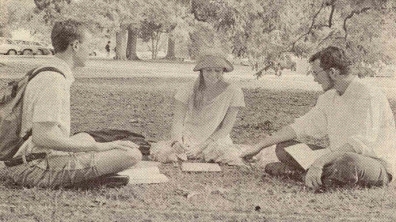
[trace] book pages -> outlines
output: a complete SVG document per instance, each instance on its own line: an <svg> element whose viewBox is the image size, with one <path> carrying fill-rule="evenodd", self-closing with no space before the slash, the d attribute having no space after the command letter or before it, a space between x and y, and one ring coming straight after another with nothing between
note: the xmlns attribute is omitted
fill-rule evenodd
<svg viewBox="0 0 396 222"><path fill-rule="evenodd" d="M300 166L306 170L314 163L316 159L317 159L323 155L328 153L331 152L328 148L316 150L312 150L309 146L303 143L302 143L291 146L287 147L286 146L285 151L288 152L300 165Z"/></svg>

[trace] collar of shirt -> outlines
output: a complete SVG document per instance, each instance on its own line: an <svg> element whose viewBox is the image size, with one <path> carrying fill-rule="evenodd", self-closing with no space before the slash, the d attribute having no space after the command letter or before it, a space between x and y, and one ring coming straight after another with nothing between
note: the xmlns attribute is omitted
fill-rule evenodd
<svg viewBox="0 0 396 222"><path fill-rule="evenodd" d="M355 89L358 84L359 80L358 78L354 77L350 84L349 85L346 89L344 93L340 96L338 93L338 92L335 94L345 99L352 98L356 97L355 92L356 94L356 89Z"/></svg>
<svg viewBox="0 0 396 222"><path fill-rule="evenodd" d="M73 83L75 79L71 69L69 65L63 60L55 56L51 62L47 64L43 65L46 66L54 67L58 69L64 74L66 81L70 84L72 84Z"/></svg>

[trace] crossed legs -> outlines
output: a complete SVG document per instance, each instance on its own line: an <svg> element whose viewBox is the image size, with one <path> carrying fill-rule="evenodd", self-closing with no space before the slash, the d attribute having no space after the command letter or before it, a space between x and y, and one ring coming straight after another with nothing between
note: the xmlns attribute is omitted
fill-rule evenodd
<svg viewBox="0 0 396 222"><path fill-rule="evenodd" d="M25 186L53 187L63 187L72 185L84 181L96 178L105 175L119 172L129 168L137 163L141 160L142 156L139 150L136 149L126 150L115 149L102 152L90 152L72 153L68 155L56 156L49 156L44 159L35 160L27 163L8 168L8 176L17 184ZM80 140L87 139L93 139L87 134L78 134L73 137Z"/></svg>
<svg viewBox="0 0 396 222"><path fill-rule="evenodd" d="M372 186L383 186L389 183L391 179L391 175L387 173L383 165L379 160L351 152L347 152L332 162L324 166L322 176L322 181L325 187L338 186L356 186L356 185L369 187ZM276 154L279 160L290 168L303 174L304 170L292 156L285 151L286 147L299 143L299 142L292 140L278 144L276 148ZM323 148L315 145L308 145L314 150Z"/></svg>

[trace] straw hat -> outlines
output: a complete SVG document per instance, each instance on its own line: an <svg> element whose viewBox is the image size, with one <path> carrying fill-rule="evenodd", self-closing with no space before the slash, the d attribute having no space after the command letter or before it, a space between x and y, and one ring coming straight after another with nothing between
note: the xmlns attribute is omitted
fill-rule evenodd
<svg viewBox="0 0 396 222"><path fill-rule="evenodd" d="M229 61L224 58L220 56L209 55L205 55L199 60L197 64L194 68L193 71L199 71L204 68L209 68L220 67L224 68L224 72L229 72L233 71L234 67L233 66Z"/></svg>

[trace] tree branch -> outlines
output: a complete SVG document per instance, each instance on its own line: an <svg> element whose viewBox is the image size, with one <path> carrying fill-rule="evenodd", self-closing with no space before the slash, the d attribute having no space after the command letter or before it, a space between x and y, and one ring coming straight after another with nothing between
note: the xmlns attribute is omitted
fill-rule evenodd
<svg viewBox="0 0 396 222"><path fill-rule="evenodd" d="M368 7L365 7L360 10L356 10L352 11L347 17L346 16L343 22L343 29L345 33L344 39L346 40L348 35L347 25L347 21L353 17L354 15L359 14L366 12L372 8Z"/></svg>
<svg viewBox="0 0 396 222"><path fill-rule="evenodd" d="M335 5L333 3L331 6L331 10L328 21L328 27L330 27L331 29L333 17L335 9Z"/></svg>
<svg viewBox="0 0 396 222"><path fill-rule="evenodd" d="M299 41L304 37L311 33L315 25L316 20L318 16L322 10L325 6L322 2L322 4L320 8L314 15L312 18L312 21L310 26L307 32L303 34L296 40L292 43L291 50L289 51L293 51L297 42Z"/></svg>
<svg viewBox="0 0 396 222"><path fill-rule="evenodd" d="M333 36L334 32L335 31L331 31L328 35L319 42L318 45L319 47L321 45Z"/></svg>

